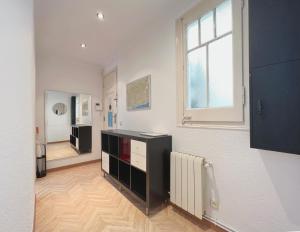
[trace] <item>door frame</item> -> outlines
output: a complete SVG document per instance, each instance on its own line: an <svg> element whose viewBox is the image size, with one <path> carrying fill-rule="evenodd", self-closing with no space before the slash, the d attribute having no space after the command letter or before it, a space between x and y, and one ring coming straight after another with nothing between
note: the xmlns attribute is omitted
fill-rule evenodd
<svg viewBox="0 0 300 232"><path fill-rule="evenodd" d="M116 66L108 71L108 72L103 74L103 80L102 93L103 98L102 102L103 108L102 126L102 130L108 129L110 128L106 128L107 117L105 110L105 92L106 94L104 83L104 79L108 76L115 72L116 76L115 85L115 105L116 107L115 111L116 111L114 116L113 114L113 118L116 114L115 128L111 128L113 129L117 129L118 127L118 67ZM104 120L104 116L105 118L106 120Z"/></svg>

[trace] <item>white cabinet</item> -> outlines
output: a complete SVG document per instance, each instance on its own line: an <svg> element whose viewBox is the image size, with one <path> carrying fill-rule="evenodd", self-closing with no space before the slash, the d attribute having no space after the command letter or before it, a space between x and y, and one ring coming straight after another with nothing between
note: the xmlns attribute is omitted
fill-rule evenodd
<svg viewBox="0 0 300 232"><path fill-rule="evenodd" d="M131 165L132 165L146 172L146 144L147 143L138 141L134 140L131 140Z"/></svg>
<svg viewBox="0 0 300 232"><path fill-rule="evenodd" d="M109 173L109 155L107 153L103 152L102 153L102 168L105 172Z"/></svg>

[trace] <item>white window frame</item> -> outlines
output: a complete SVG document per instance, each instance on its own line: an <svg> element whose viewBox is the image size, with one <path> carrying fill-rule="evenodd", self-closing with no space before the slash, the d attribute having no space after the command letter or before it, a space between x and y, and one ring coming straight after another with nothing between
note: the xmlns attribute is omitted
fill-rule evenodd
<svg viewBox="0 0 300 232"><path fill-rule="evenodd" d="M187 104L187 60L186 62L187 47L186 34L187 26L194 21L200 19L201 17L221 4L225 0L204 0L186 13L181 18L177 20L176 27L177 66L177 120L179 125L226 125L239 125L243 124L244 120L245 89L243 85L243 38L242 34L243 28L243 0L232 0L232 20L233 26L232 30L233 46L233 95L234 107L214 108L188 109Z"/></svg>

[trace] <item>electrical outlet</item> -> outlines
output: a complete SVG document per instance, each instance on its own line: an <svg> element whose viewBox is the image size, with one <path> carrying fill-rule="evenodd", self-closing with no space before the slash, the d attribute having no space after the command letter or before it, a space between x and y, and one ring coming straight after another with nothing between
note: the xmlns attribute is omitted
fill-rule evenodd
<svg viewBox="0 0 300 232"><path fill-rule="evenodd" d="M215 209L218 209L219 207L219 205L217 201L213 200L211 200L210 203L211 207Z"/></svg>

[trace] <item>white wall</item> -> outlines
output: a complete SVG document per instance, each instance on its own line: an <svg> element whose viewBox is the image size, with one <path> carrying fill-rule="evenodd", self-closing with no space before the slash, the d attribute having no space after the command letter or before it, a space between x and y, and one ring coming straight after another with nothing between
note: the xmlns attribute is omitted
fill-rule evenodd
<svg viewBox="0 0 300 232"><path fill-rule="evenodd" d="M92 153L90 154L81 155L77 157L67 159L50 161L47 164L49 169L50 168L58 167L91 160L100 159L100 141L101 119L101 112L95 110L94 106L96 102L100 102L102 97L102 84L101 69L97 66L86 64L57 57L53 57L37 56L37 64L36 105L36 124L40 129L41 140L43 139L44 133L44 94L46 90L54 90L66 92L88 94L92 96L92 120L93 118L92 127Z"/></svg>
<svg viewBox="0 0 300 232"><path fill-rule="evenodd" d="M71 98L74 94L69 93L52 91L48 91L46 95L46 105L45 109L46 113L46 134L47 142L55 142L66 141L70 140L71 128ZM66 109L67 109L66 113L62 115L56 115L53 111L53 106L58 103L62 103L66 105Z"/></svg>
<svg viewBox="0 0 300 232"><path fill-rule="evenodd" d="M219 222L238 231L245 232L279 232L293 230L300 230L300 201L299 197L300 193L300 157L295 155L250 149L249 130L194 129L176 127L176 69L175 36L175 20L182 12L174 12L170 6L170 11L166 13L165 18L156 20L152 25L145 26L145 31L141 31L134 41L122 52L117 63L118 67L119 122L120 128L135 130L159 130L168 131L173 137L173 150L201 155L213 162L215 173L216 183L220 204L219 210L214 210L209 206L211 183L208 184L205 200L205 207L207 214ZM127 112L126 107L126 83L149 74L152 74L152 99L151 110L145 111ZM245 84L248 92L248 49L248 40L245 39ZM249 107L247 103L246 112L246 126L249 125ZM245 13L245 38L248 36L247 25L247 13Z"/></svg>
<svg viewBox="0 0 300 232"><path fill-rule="evenodd" d="M0 43L0 78L1 82L0 89L1 121L0 119L0 181L1 185L0 196L0 231L27 232L31 232L33 227L34 209L34 182L35 178L34 131L34 84L35 80L33 28L33 4L32 0L2 0L0 10L0 26L1 30Z"/></svg>

